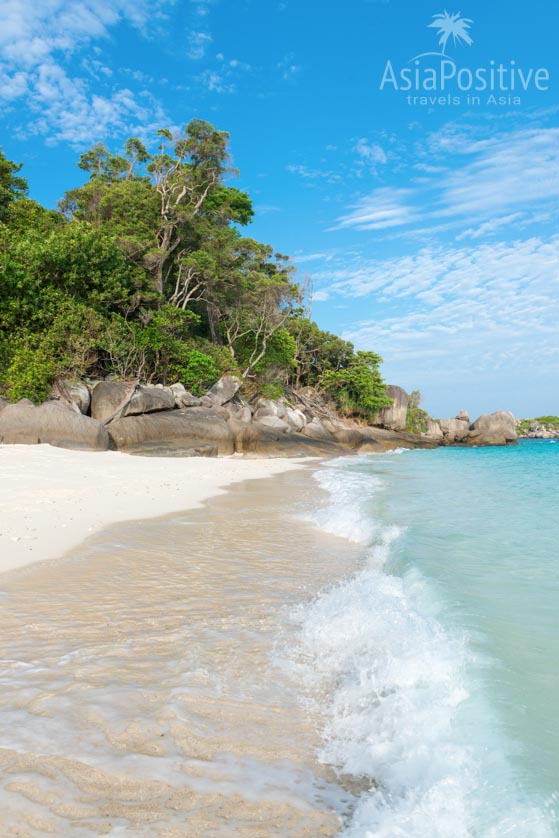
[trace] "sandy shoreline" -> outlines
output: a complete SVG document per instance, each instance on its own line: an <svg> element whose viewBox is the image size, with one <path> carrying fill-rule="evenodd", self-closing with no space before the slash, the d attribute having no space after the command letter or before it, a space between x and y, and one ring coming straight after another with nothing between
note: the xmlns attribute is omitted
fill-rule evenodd
<svg viewBox="0 0 559 838"><path fill-rule="evenodd" d="M0 573L45 559L57 558L92 534L111 524L127 520L157 517L196 507L209 498L219 494L234 482L268 477L299 467L300 461L285 459L245 459L237 456L216 459L135 457L111 451L100 453L67 450L44 445L0 445Z"/></svg>

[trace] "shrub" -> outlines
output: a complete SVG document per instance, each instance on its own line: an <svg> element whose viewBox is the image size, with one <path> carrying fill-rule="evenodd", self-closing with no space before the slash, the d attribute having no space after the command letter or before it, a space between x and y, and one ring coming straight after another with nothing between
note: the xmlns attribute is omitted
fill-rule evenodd
<svg viewBox="0 0 559 838"><path fill-rule="evenodd" d="M359 351L345 368L340 370L329 370L320 377L320 386L334 397L338 409L345 415L353 415L371 422L380 408L391 404L391 400L386 397L386 387L379 372L379 364L383 361L376 353Z"/></svg>
<svg viewBox="0 0 559 838"><path fill-rule="evenodd" d="M410 394L406 419L406 431L413 434L422 434L427 433L429 414L424 410L419 407L421 400L421 395L420 391L416 390Z"/></svg>

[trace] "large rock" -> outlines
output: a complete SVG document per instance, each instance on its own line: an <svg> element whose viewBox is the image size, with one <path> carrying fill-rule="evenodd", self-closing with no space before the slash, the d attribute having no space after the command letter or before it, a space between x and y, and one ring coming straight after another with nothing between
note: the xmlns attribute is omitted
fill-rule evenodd
<svg viewBox="0 0 559 838"><path fill-rule="evenodd" d="M484 414L477 419L471 424L467 440L467 444L473 446L508 445L517 443L517 438L515 418L512 413L505 411L498 411L491 414Z"/></svg>
<svg viewBox="0 0 559 838"><path fill-rule="evenodd" d="M202 399L204 405L208 407L221 407L234 398L240 390L242 386L242 381L235 376L230 375L222 377L218 382L217 381Z"/></svg>
<svg viewBox="0 0 559 838"><path fill-rule="evenodd" d="M18 403L6 405L0 415L0 442L4 444L32 444L47 443L57 447L101 451L107 450L109 446L109 437L106 429L100 422L70 409L59 402L53 401L36 406L27 401L22 401Z"/></svg>
<svg viewBox="0 0 559 838"><path fill-rule="evenodd" d="M175 383L169 388L173 395L175 403L175 405L178 409L192 407L201 406L201 399L188 392L182 383Z"/></svg>
<svg viewBox="0 0 559 838"><path fill-rule="evenodd" d="M228 455L234 452L233 435L224 419L213 411L202 407L194 407L185 409L123 417L112 422L108 427L109 433L115 447L120 450L134 450L142 449L146 452L172 448L176 451L186 452L209 446L216 447L219 455Z"/></svg>
<svg viewBox="0 0 559 838"><path fill-rule="evenodd" d="M366 439L379 445L384 450L391 450L396 448L417 449L432 449L437 448L438 442L432 439L415 434L411 434L406 432L391 431L383 428L371 427L361 429Z"/></svg>
<svg viewBox="0 0 559 838"><path fill-rule="evenodd" d="M86 384L78 380L58 380L53 386L50 398L67 402L69 406L85 415L89 410L91 399L90 391Z"/></svg>
<svg viewBox="0 0 559 838"><path fill-rule="evenodd" d="M331 457L338 456L345 450L333 441L310 439L299 433L292 434L279 431L257 422L243 423L231 418L228 423L234 437L235 450L239 453L261 457Z"/></svg>
<svg viewBox="0 0 559 838"><path fill-rule="evenodd" d="M99 421L107 423L116 415L125 416L131 416L165 410L172 410L175 406L175 397L170 389L150 385L136 386L122 382L107 382L98 382L93 390L91 404L91 415Z"/></svg>
<svg viewBox="0 0 559 838"><path fill-rule="evenodd" d="M276 417L283 420L287 413L287 407L281 402L265 398L259 398L257 402L256 402L254 415L255 421L259 421L265 417Z"/></svg>
<svg viewBox="0 0 559 838"><path fill-rule="evenodd" d="M455 418L459 420L464 421L470 424L470 417L468 411L462 409L459 413Z"/></svg>
<svg viewBox="0 0 559 838"><path fill-rule="evenodd" d="M2 397L0 397L0 411L9 404L7 400Z"/></svg>
<svg viewBox="0 0 559 838"><path fill-rule="evenodd" d="M394 401L391 405L380 409L373 424L378 425L387 429L397 431L405 431L406 427L407 413L409 401L409 396L403 388L393 385L388 385L386 396Z"/></svg>
<svg viewBox="0 0 559 838"><path fill-rule="evenodd" d="M260 424L269 427L279 432L287 432L290 428L289 424L282 419L276 416L264 416L257 419Z"/></svg>
<svg viewBox="0 0 559 838"><path fill-rule="evenodd" d="M115 416L119 409L123 409L126 403L132 396L135 390L135 385L124 382L118 382L100 381L93 387L91 399L91 416L101 422L107 422L111 417Z"/></svg>
<svg viewBox="0 0 559 838"><path fill-rule="evenodd" d="M307 423L307 419L305 415L301 410L288 407L285 415L283 419L289 426L292 431L299 432L303 430Z"/></svg>
<svg viewBox="0 0 559 838"><path fill-rule="evenodd" d="M468 422L457 419L441 419L439 423L444 437L444 441L451 444L463 442L467 437L469 433L469 426Z"/></svg>
<svg viewBox="0 0 559 838"><path fill-rule="evenodd" d="M375 439L363 431L357 428L344 427L334 430L333 434L335 441L355 451L360 451L364 453L368 451L377 451L382 450L380 443Z"/></svg>
<svg viewBox="0 0 559 838"><path fill-rule="evenodd" d="M252 410L250 406L243 398L238 395L236 395L233 399L226 403L222 408L225 412L227 418L233 418L243 422L250 422L252 419Z"/></svg>
<svg viewBox="0 0 559 838"><path fill-rule="evenodd" d="M333 440L332 434L327 430L319 419L315 417L312 421L305 425L302 431L302 434L309 438L320 440L329 441Z"/></svg>
<svg viewBox="0 0 559 838"><path fill-rule="evenodd" d="M427 420L427 430L424 436L434 439L439 440L443 440L443 432L441 426L439 422L429 417Z"/></svg>

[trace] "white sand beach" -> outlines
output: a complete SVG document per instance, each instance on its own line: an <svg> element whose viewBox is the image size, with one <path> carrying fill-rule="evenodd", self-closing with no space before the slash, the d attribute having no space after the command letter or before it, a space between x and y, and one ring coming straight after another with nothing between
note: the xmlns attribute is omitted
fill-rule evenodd
<svg viewBox="0 0 559 838"><path fill-rule="evenodd" d="M298 467L299 461L284 459L245 459L239 456L218 459L137 457L110 451L101 453L67 450L46 445L0 445L0 573L34 562L60 557L68 550L107 525L127 520L157 517L196 507L208 498L220 494L232 483L249 479L264 478Z"/></svg>

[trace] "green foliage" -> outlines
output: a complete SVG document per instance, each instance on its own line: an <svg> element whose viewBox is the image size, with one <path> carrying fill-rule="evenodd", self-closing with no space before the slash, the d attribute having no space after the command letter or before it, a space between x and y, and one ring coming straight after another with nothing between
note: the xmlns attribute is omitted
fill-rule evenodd
<svg viewBox="0 0 559 838"><path fill-rule="evenodd" d="M251 222L254 216L251 200L247 194L233 187L226 187L222 185L218 185L209 195L204 206L204 212L215 220L221 218L244 226Z"/></svg>
<svg viewBox="0 0 559 838"><path fill-rule="evenodd" d="M280 382L268 381L264 381L259 383L259 392L262 397L275 400L280 399L284 394L284 388Z"/></svg>
<svg viewBox="0 0 559 838"><path fill-rule="evenodd" d="M529 431L531 423L537 422L549 430L559 430L559 416L548 415L550 416L543 416L530 419L524 419L519 422L517 427L519 432L522 433Z"/></svg>
<svg viewBox="0 0 559 838"><path fill-rule="evenodd" d="M295 371L290 377L291 382L297 386L314 386L319 383L321 376L328 371L335 371L348 367L355 355L354 345L329 332L321 330L316 323L297 313L287 321L286 326L295 341Z"/></svg>
<svg viewBox="0 0 559 838"><path fill-rule="evenodd" d="M0 222L6 222L9 209L12 204L27 193L27 180L18 174L22 167L22 164L17 164L7 158L0 148Z"/></svg>
<svg viewBox="0 0 559 838"><path fill-rule="evenodd" d="M102 331L103 319L91 309L84 305L67 300L62 303L48 328L41 333L28 335L21 333L12 339L9 359L2 383L8 398L15 401L21 398L28 398L34 401L42 401L48 396L53 379L66 377L70 374L78 376L85 375L96 359L96 343Z"/></svg>
<svg viewBox="0 0 559 838"><path fill-rule="evenodd" d="M219 370L217 365L210 356L196 349L192 349L187 355L184 365L176 368L177 378L183 383L187 390L191 391L195 395L201 395L211 387L219 377Z"/></svg>
<svg viewBox="0 0 559 838"><path fill-rule="evenodd" d="M325 387L344 412L369 420L385 401L378 355L355 352L353 345L318 327L301 312L303 292L295 282L289 260L265 244L241 235L239 228L251 222L254 212L248 194L225 183L230 173L227 134L196 118L176 137L167 128L157 132L156 149L146 147L136 136L128 139L118 154L100 142L80 156L78 167L89 176L86 183L67 192L55 213L26 198L27 183L19 174L20 166L0 155L0 391L12 398L44 399L56 377L70 376L117 377L168 384L178 380L195 393L202 394L222 375L230 372L246 379L251 390L278 398L286 385Z"/></svg>
<svg viewBox="0 0 559 838"><path fill-rule="evenodd" d="M406 418L406 432L414 434L422 434L427 433L429 414L420 408L421 398L421 392L415 389L410 395L408 404L408 408Z"/></svg>
<svg viewBox="0 0 559 838"><path fill-rule="evenodd" d="M199 320L193 312L179 310L167 304L154 312L141 312L141 320L132 320L115 313L99 343L101 354L100 365L106 373L118 375L123 378L135 378L163 383L172 383L177 380L176 371L181 368L188 356L187 345L191 330Z"/></svg>
<svg viewBox="0 0 559 838"><path fill-rule="evenodd" d="M343 414L357 417L371 422L379 409L391 403L390 399L386 397L386 386L383 381L378 367L383 360L377 354L370 352L358 351L345 368L338 370L328 370L320 378L320 386L333 396L339 409Z"/></svg>

